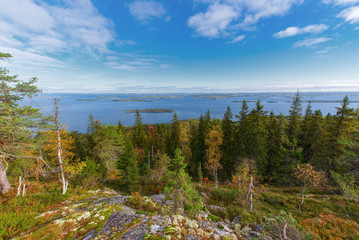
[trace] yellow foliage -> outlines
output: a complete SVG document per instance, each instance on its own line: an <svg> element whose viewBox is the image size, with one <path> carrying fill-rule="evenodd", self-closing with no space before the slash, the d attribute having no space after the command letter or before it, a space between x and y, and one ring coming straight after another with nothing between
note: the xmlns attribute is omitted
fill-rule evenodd
<svg viewBox="0 0 359 240"><path fill-rule="evenodd" d="M222 168L222 166L220 163L220 159L222 155L220 149L221 144L222 146L223 140L223 134L221 129L219 125L217 125L210 131L206 140L205 141L207 148L206 152L207 158L207 162L206 167L211 173L215 178L216 182L217 182L217 174L218 170Z"/></svg>
<svg viewBox="0 0 359 240"><path fill-rule="evenodd" d="M236 169L235 174L232 175L232 182L237 188L239 194L237 200L240 204L245 205L247 200L248 191L249 189L251 176L253 179L253 184L255 188L254 194L253 196L255 200L256 198L256 193L263 192L266 188L262 185L260 185L256 177L256 169L254 160L245 158L241 159L241 163Z"/></svg>
<svg viewBox="0 0 359 240"><path fill-rule="evenodd" d="M64 172L71 175L80 172L83 167L85 166L85 162L81 162L80 159L75 159L74 146L74 140L65 129L60 130L61 145L62 153L62 157L64 165ZM43 147L43 150L49 162L53 166L59 166L58 157L58 152L57 135L56 131L44 131L43 133L45 136L45 143Z"/></svg>

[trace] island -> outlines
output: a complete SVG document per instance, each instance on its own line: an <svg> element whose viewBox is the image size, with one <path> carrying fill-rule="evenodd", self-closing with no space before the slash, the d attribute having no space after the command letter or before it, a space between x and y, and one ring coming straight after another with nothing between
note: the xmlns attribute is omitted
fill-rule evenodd
<svg viewBox="0 0 359 240"><path fill-rule="evenodd" d="M156 102L153 100L147 100L131 99L116 99L111 101L116 102Z"/></svg>
<svg viewBox="0 0 359 240"><path fill-rule="evenodd" d="M154 109L140 109L139 112L142 113L172 113L176 111L172 109L166 109L156 108ZM126 113L136 113L137 110L128 110L126 111L124 112Z"/></svg>
<svg viewBox="0 0 359 240"><path fill-rule="evenodd" d="M76 101L89 101L93 102L94 101L98 101L95 99L76 99Z"/></svg>

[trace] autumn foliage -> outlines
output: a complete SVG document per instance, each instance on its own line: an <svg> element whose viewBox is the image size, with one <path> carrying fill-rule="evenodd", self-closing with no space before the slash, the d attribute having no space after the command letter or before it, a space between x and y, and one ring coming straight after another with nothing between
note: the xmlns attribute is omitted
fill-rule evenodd
<svg viewBox="0 0 359 240"><path fill-rule="evenodd" d="M311 232L314 236L315 239L328 240L336 240L355 239L359 239L359 224L356 222L351 220L340 218L330 214L331 215L320 215L316 218L306 219L300 222L306 231Z"/></svg>
<svg viewBox="0 0 359 240"><path fill-rule="evenodd" d="M66 175L72 175L80 172L85 163L80 161L80 159L76 158L74 151L74 140L65 129L60 130L61 139L62 153L64 164L64 171ZM57 157L57 136L55 131L43 131L41 134L44 138L43 152L45 153L46 159L51 166L58 167L59 163Z"/></svg>

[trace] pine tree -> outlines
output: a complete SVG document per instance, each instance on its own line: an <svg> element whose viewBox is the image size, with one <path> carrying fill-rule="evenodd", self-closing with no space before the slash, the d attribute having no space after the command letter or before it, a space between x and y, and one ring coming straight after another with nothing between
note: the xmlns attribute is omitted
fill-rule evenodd
<svg viewBox="0 0 359 240"><path fill-rule="evenodd" d="M145 133L144 126L142 122L142 118L138 109L137 108L135 118L135 122L133 128L132 137L133 141L133 145L138 148L143 149L145 145L144 140L145 142Z"/></svg>
<svg viewBox="0 0 359 240"><path fill-rule="evenodd" d="M31 106L20 106L19 102L26 98L31 98L41 92L36 86L37 78L31 78L28 82L19 80L17 75L10 76L7 69L0 67L0 160L0 189L1 193L5 193L9 191L10 185L7 179L6 164L14 162L20 159L26 159L30 161L37 158L26 154L26 153L35 149L37 144L32 139L34 129L39 128L44 121L44 117L40 112L40 110ZM9 53L0 53L0 61L8 59L12 57Z"/></svg>

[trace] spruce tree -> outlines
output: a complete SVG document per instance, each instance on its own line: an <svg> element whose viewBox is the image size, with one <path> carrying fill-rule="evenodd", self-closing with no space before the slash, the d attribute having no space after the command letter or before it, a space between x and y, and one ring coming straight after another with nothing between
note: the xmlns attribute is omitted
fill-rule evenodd
<svg viewBox="0 0 359 240"><path fill-rule="evenodd" d="M298 90L293 99L289 112L289 119L287 127L287 134L289 142L288 143L286 156L287 154L287 174L289 178L290 190L292 189L293 184L293 180L292 171L297 163L301 161L302 157L302 151L298 144L299 137L301 128L300 129L301 122L302 110L300 94Z"/></svg>
<svg viewBox="0 0 359 240"><path fill-rule="evenodd" d="M176 148L180 148L181 150L181 124L178 118L177 113L174 113L174 114L171 126L171 132L170 136L171 150L170 156L172 156L174 155L174 151Z"/></svg>
<svg viewBox="0 0 359 240"><path fill-rule="evenodd" d="M235 136L235 143L237 151L236 155L239 157L243 158L245 157L249 157L247 141L249 134L250 127L248 123L248 118L249 108L247 104L246 100L243 100L241 109L238 116L237 114L236 117L239 121L238 122L236 131Z"/></svg>
<svg viewBox="0 0 359 240"><path fill-rule="evenodd" d="M265 167L265 176L266 180L278 181L279 176L280 178L281 161L283 157L283 148L284 134L281 128L281 122L277 119L272 111L271 111L267 128L268 133L267 144L268 148L267 157L267 163Z"/></svg>
<svg viewBox="0 0 359 240"><path fill-rule="evenodd" d="M303 157L305 162L310 162L314 154L312 141L314 140L315 136L313 135L314 133L314 118L311 106L311 103L309 102L307 107L305 113L303 120L301 124L301 129L299 139L299 144L303 150Z"/></svg>
<svg viewBox="0 0 359 240"><path fill-rule="evenodd" d="M138 109L136 110L135 121L132 133L133 145L138 148L143 149L145 145L145 133L144 126L142 122L142 118Z"/></svg>
<svg viewBox="0 0 359 240"><path fill-rule="evenodd" d="M138 164L137 159L137 155L134 151L133 145L131 143L127 143L127 144L122 154L119 158L117 164L118 169L121 170L122 176L122 184L127 187L127 189L131 192L135 191L139 182L139 170L137 164Z"/></svg>
<svg viewBox="0 0 359 240"><path fill-rule="evenodd" d="M199 121L197 129L192 128L191 140L192 158L191 160L193 169L193 174L197 175L197 170L199 166L200 162L203 170L204 177L205 176L207 176L207 170L202 166L206 166L206 150L205 141L208 131L208 125L203 116L204 115L201 115ZM198 176L195 177L198 179Z"/></svg>
<svg viewBox="0 0 359 240"><path fill-rule="evenodd" d="M265 111L263 111L263 106L260 101L260 98L256 103L256 107L251 111L248 117L248 121L249 129L248 127L247 149L249 157L255 160L259 174L263 174L265 170L267 163L267 135L266 120Z"/></svg>
<svg viewBox="0 0 359 240"><path fill-rule="evenodd" d="M301 101L299 89L293 99L289 112L289 121L287 131L288 137L291 144L294 152L294 148L298 146L297 145L298 137L300 133L300 123L302 114L302 110Z"/></svg>
<svg viewBox="0 0 359 240"><path fill-rule="evenodd" d="M201 208L201 199L195 189L188 174L185 172L186 165L184 162L184 158L180 149L177 148L175 151L174 157L171 162L169 168L168 177L168 181L165 190L168 194L172 196L174 204L173 213L177 214L181 213L181 210L187 211L190 216L194 216Z"/></svg>
<svg viewBox="0 0 359 240"><path fill-rule="evenodd" d="M230 107L228 106L223 118L222 123L223 140L223 144L221 146L222 156L221 161L220 161L223 167L223 168L221 172L221 176L222 180L226 180L230 178L232 175L234 171L235 159L234 136L235 138L234 131L234 125L232 120L233 116L232 112Z"/></svg>

